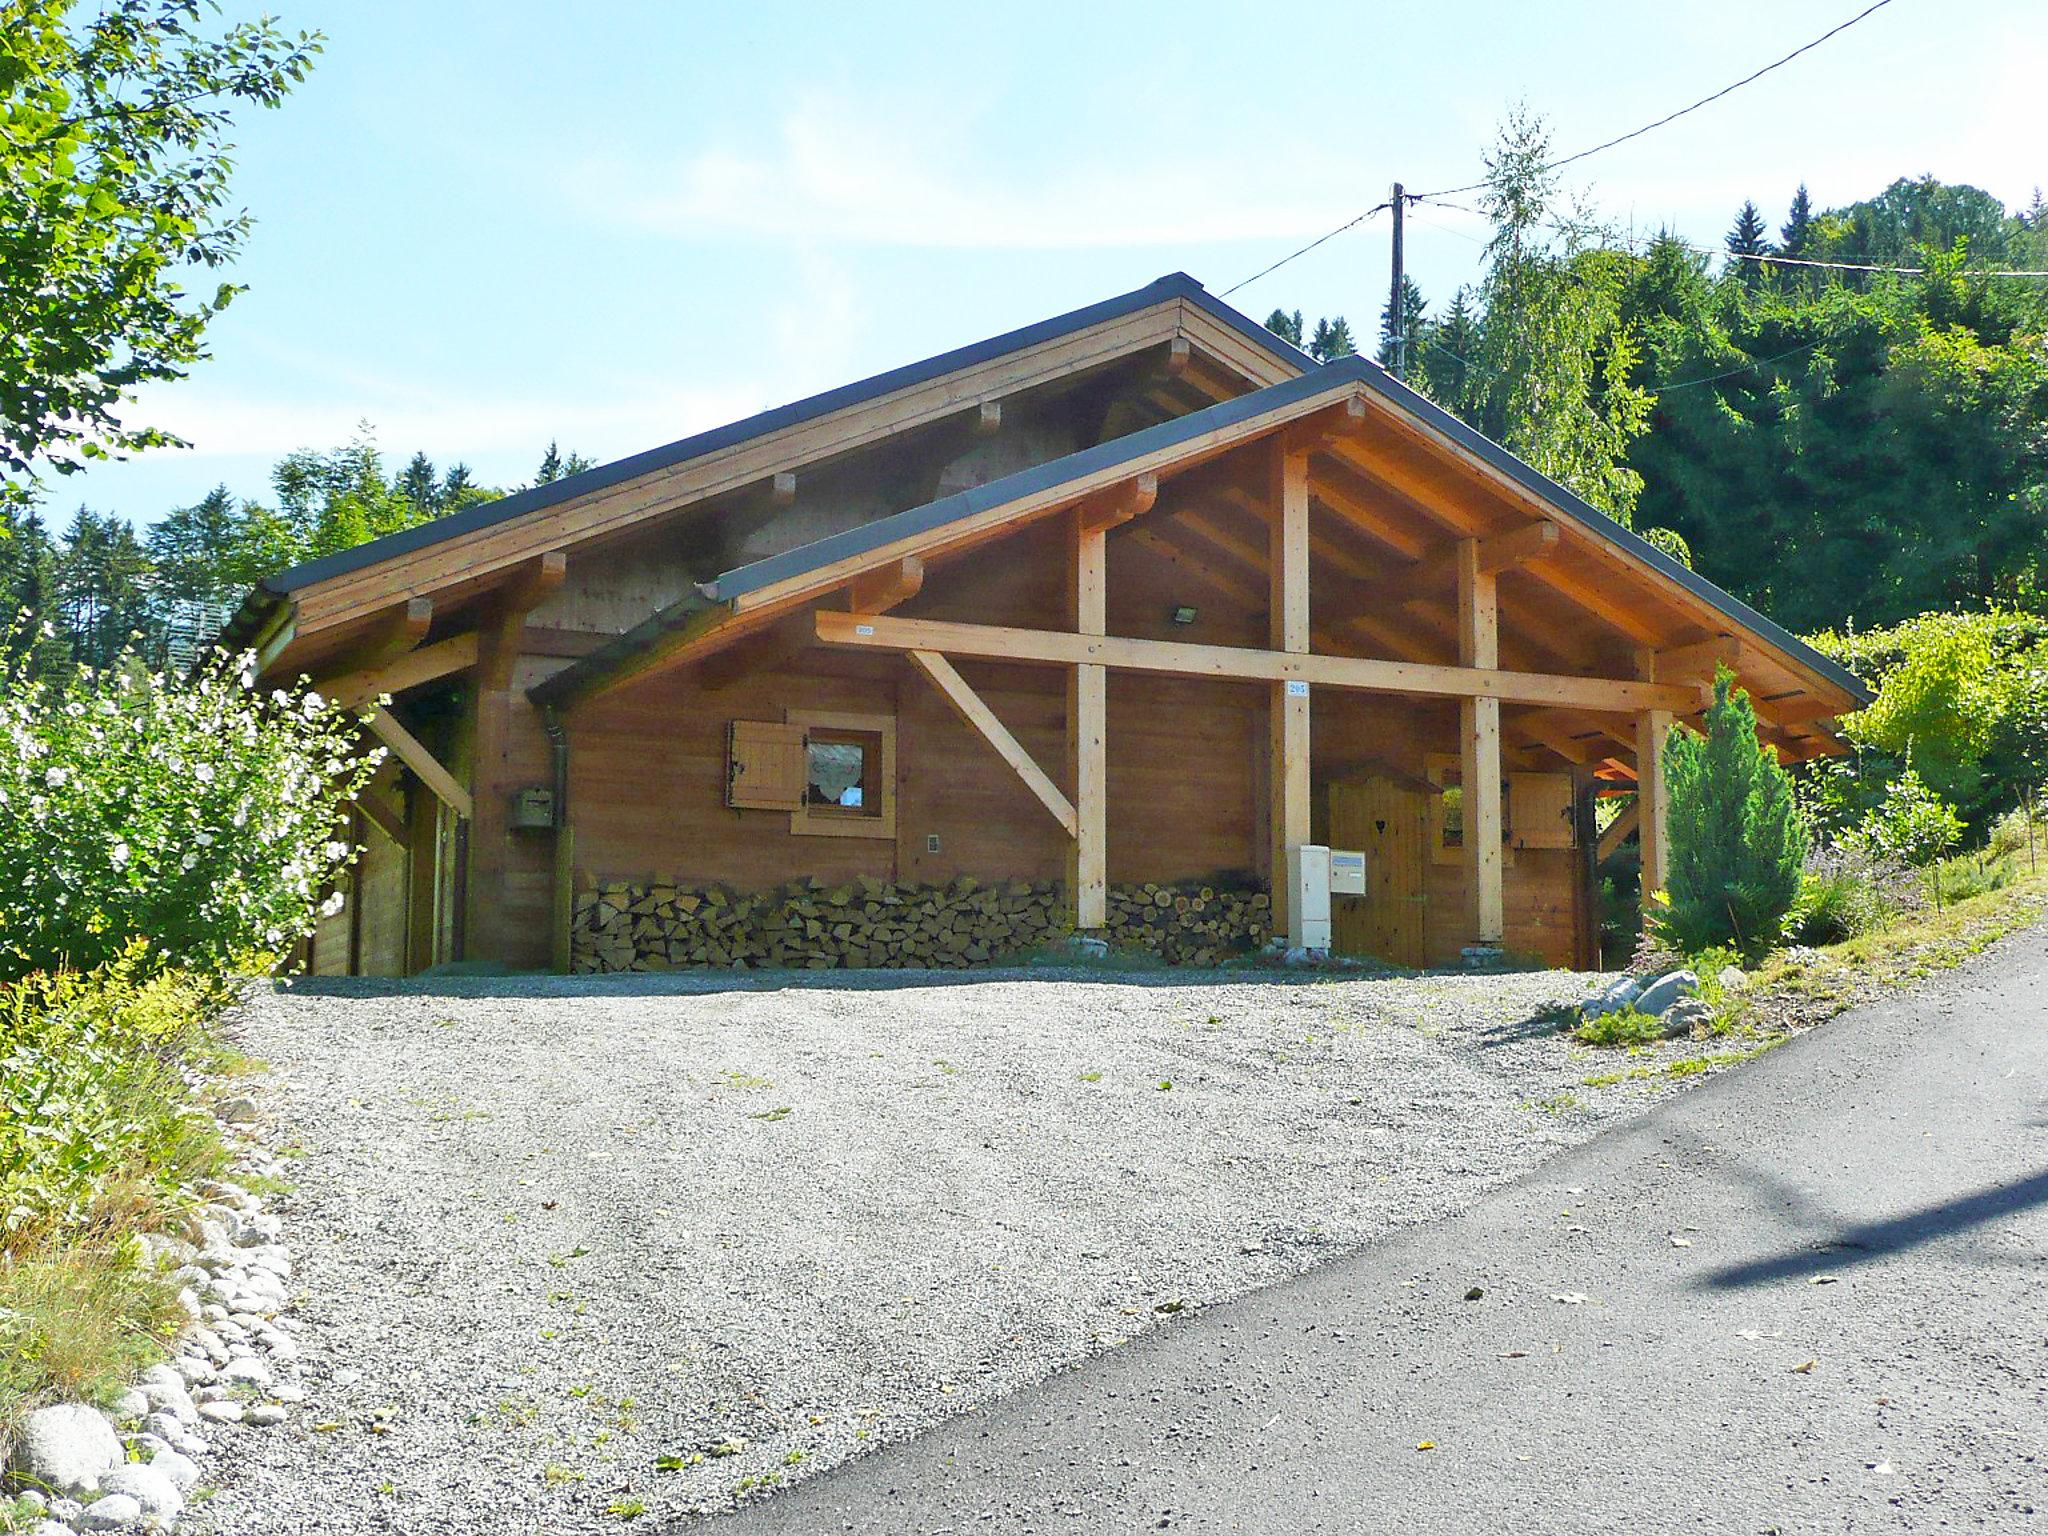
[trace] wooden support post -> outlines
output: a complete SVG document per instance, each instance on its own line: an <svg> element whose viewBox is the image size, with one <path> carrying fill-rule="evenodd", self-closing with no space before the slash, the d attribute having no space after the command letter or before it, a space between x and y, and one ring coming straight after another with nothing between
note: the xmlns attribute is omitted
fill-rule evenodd
<svg viewBox="0 0 2048 1536"><path fill-rule="evenodd" d="M1272 898L1275 934L1284 934L1291 949L1305 944L1301 918L1287 880L1289 850L1310 841L1310 687L1306 681L1291 679L1274 683L1269 690L1269 823ZM1272 450L1268 507L1269 645L1274 651L1307 654L1310 644L1308 451L1282 442Z"/></svg>
<svg viewBox="0 0 2048 1536"><path fill-rule="evenodd" d="M1664 747L1675 719L1671 711L1653 708L1636 712L1634 738L1637 779L1638 841L1641 859L1640 899L1647 910L1655 893L1665 888L1669 875L1666 783L1663 764ZM1664 658L1652 647L1639 647L1635 653L1635 669L1641 681L1656 682L1668 675Z"/></svg>
<svg viewBox="0 0 2048 1536"><path fill-rule="evenodd" d="M1503 830L1500 705L1498 699L1473 697L1460 702L1463 846L1473 944L1490 947L1500 946L1504 936L1502 841ZM1498 665L1497 576L1486 567L1482 540L1460 540L1457 553L1458 625L1461 666L1491 669Z"/></svg>
<svg viewBox="0 0 2048 1536"><path fill-rule="evenodd" d="M1067 742L1075 819L1074 836L1069 850L1067 891L1073 925L1078 932L1107 927L1106 809L1106 668L1098 663L1078 663L1068 676ZM1078 510L1071 521L1068 569L1071 615L1077 634L1099 636L1106 634L1106 538L1104 528Z"/></svg>

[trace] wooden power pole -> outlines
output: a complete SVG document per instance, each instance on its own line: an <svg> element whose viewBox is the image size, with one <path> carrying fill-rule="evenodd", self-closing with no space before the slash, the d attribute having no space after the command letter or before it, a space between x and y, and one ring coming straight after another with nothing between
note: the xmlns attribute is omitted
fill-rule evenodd
<svg viewBox="0 0 2048 1536"><path fill-rule="evenodd" d="M1404 221L1405 201L1403 184L1393 183L1391 201L1392 223L1392 263L1390 317L1392 372L1397 379L1405 380L1405 359L1404 250Z"/></svg>

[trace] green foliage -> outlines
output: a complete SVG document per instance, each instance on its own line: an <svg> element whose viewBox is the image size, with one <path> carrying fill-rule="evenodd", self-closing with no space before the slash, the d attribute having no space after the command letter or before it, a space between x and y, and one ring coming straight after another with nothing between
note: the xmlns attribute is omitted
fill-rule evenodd
<svg viewBox="0 0 2048 1536"><path fill-rule="evenodd" d="M2001 856L1979 853L1938 860L1928 866L1926 873L1929 892L1936 905L1946 907L1973 897L2004 889L2019 875L2017 861L2009 855Z"/></svg>
<svg viewBox="0 0 2048 1536"><path fill-rule="evenodd" d="M1813 643L1878 689L1873 706L1842 720L1843 731L1858 750L1852 761L1809 765L1801 788L1812 819L1823 834L1846 834L1883 810L1892 784L1910 768L1927 788L1953 805L1967 835L1984 832L2027 791L2048 783L2048 617L1997 610L1979 613L1930 613L1883 630L1819 634ZM1901 810L1919 804L1910 791Z"/></svg>
<svg viewBox="0 0 2048 1536"><path fill-rule="evenodd" d="M1733 675L1723 668L1717 677L1704 737L1684 727L1674 728L1666 748L1665 769L1669 789L1668 832L1670 847L1669 906L1661 919L1665 941L1684 954L1723 944L1754 955L1775 943L1798 895L1808 836L1795 811L1791 782L1772 750L1758 740L1755 712L1746 692L1733 687Z"/></svg>
<svg viewBox="0 0 2048 1536"><path fill-rule="evenodd" d="M218 1171L226 1158L214 1120L194 1107L187 1073L214 1053L209 1021L229 996L225 985L198 974L158 969L140 944L94 973L39 974L0 989L0 1434L27 1407L49 1396L104 1399L127 1384L185 1322L172 1285L145 1262L134 1232L162 1229L182 1212L188 1182Z"/></svg>
<svg viewBox="0 0 2048 1536"><path fill-rule="evenodd" d="M1481 201L1494 226L1481 293L1485 317L1475 363L1454 409L1534 466L1624 524L1630 523L1644 482L1625 461L1630 443L1648 429L1651 396L1631 382L1639 344L1621 309L1628 263L1614 253L1597 248L1596 232L1580 218L1560 219L1547 126L1519 110L1511 113L1486 161L1489 187Z"/></svg>
<svg viewBox="0 0 2048 1536"><path fill-rule="evenodd" d="M1658 1016L1643 1013L1629 1005L1585 1020L1573 1031L1573 1037L1582 1043L1598 1046L1633 1046L1652 1043L1663 1038L1663 1023Z"/></svg>
<svg viewBox="0 0 2048 1536"><path fill-rule="evenodd" d="M181 1182L214 1170L222 1155L212 1119L190 1108L182 1067L205 1042L205 1020L224 997L221 988L187 972L154 970L147 948L139 943L94 973L37 973L0 991L0 1198L0 1248L55 1231L75 1236L116 1228L131 1211L170 1201Z"/></svg>
<svg viewBox="0 0 2048 1536"><path fill-rule="evenodd" d="M92 968L143 942L157 963L221 968L282 952L310 929L316 895L354 851L330 839L340 807L373 769L372 759L357 757L352 719L314 695L256 694L243 684L236 667L222 657L184 682L130 668L83 672L61 693L17 660L0 666L0 977L65 966Z"/></svg>
<svg viewBox="0 0 2048 1536"><path fill-rule="evenodd" d="M140 385L176 378L202 354L203 332L238 290L221 283L207 296L187 292L188 275L222 267L236 256L251 224L246 214L227 211L230 113L236 105L275 107L306 74L321 43L313 33L289 38L268 19L214 28L198 0L115 0L91 9L67 0L0 0L0 348L0 501L23 498L37 466L75 472L83 461L178 442L162 429L133 424L120 407Z"/></svg>
<svg viewBox="0 0 2048 1536"><path fill-rule="evenodd" d="M1962 841L1964 826L1954 809L1928 786L1910 766L1889 781L1882 798L1843 839L1850 847L1864 849L1874 856L1897 860L1913 866L1927 866Z"/></svg>

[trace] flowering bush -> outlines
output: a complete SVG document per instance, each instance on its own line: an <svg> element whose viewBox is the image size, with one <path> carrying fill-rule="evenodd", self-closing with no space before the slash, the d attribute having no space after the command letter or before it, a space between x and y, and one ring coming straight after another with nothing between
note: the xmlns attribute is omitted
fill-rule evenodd
<svg viewBox="0 0 2048 1536"><path fill-rule="evenodd" d="M0 667L0 979L42 969L97 967L141 941L152 963L213 971L282 953L310 928L319 891L355 852L334 837L341 805L373 770L376 755L358 757L352 718L314 694L256 693L241 680L246 661L221 656L185 680L124 667L77 674L59 693L14 660Z"/></svg>

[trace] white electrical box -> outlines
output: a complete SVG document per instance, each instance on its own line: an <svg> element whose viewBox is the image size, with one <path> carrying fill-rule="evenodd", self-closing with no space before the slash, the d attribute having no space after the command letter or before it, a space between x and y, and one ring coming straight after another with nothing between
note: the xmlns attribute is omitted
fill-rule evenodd
<svg viewBox="0 0 2048 1536"><path fill-rule="evenodd" d="M1332 849L1329 853L1330 875L1329 889L1332 894L1361 895L1367 894L1365 853L1361 850Z"/></svg>
<svg viewBox="0 0 2048 1536"><path fill-rule="evenodd" d="M1331 944L1331 851L1322 845L1296 845L1288 849L1288 889L1291 894L1289 947L1327 951Z"/></svg>

